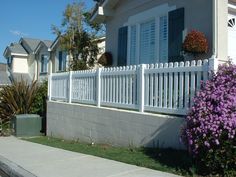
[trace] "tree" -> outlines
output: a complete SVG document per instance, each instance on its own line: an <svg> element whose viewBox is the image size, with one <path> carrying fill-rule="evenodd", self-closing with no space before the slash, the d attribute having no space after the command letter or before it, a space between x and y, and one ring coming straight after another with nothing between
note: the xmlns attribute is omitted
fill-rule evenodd
<svg viewBox="0 0 236 177"><path fill-rule="evenodd" d="M53 32L59 36L60 44L63 50L67 51L71 57L69 68L71 70L82 70L87 69L93 66L99 52L97 44L98 35L104 34L103 33L104 26L102 24L98 24L90 22L91 13L84 10L84 3L80 2L75 2L71 4L68 4L63 14L63 18L62 23L60 27L53 26L52 28Z"/></svg>

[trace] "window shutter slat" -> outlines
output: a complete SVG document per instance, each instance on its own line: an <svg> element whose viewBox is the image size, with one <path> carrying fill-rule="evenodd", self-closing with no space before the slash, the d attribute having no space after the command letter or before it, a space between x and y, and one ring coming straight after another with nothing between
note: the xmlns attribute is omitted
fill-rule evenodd
<svg viewBox="0 0 236 177"><path fill-rule="evenodd" d="M121 27L119 30L118 35L118 66L126 66L127 64L127 42L128 32L128 28L126 25L125 27Z"/></svg>
<svg viewBox="0 0 236 177"><path fill-rule="evenodd" d="M163 16L161 17L160 18L160 29L159 33L160 38L159 43L159 62L163 63L168 62L168 25L167 18L168 20L167 16Z"/></svg>
<svg viewBox="0 0 236 177"><path fill-rule="evenodd" d="M136 46L137 34L136 25L132 26L131 27L131 31L130 35L131 33L130 40L130 64L132 65L136 64L136 48L137 44Z"/></svg>
<svg viewBox="0 0 236 177"><path fill-rule="evenodd" d="M168 50L168 54L169 62L182 61L183 59L183 57L181 55L183 39L184 21L184 8L179 8L179 9L172 11L169 12L169 16L168 31L168 45L169 43Z"/></svg>
<svg viewBox="0 0 236 177"><path fill-rule="evenodd" d="M141 24L140 29L140 64L146 64L153 63L155 59L155 24L155 20L154 20Z"/></svg>

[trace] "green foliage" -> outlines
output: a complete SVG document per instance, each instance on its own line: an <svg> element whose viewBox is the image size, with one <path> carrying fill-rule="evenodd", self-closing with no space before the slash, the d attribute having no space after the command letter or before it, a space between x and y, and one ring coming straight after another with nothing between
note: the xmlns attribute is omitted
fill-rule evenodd
<svg viewBox="0 0 236 177"><path fill-rule="evenodd" d="M27 114L32 113L32 110L35 98L37 93L39 89L38 85L36 81L32 81L30 84L22 79L18 83L17 81L13 81L12 85L4 87L2 89L0 92L0 120L2 124L3 125L4 125L8 124L12 116L18 114Z"/></svg>
<svg viewBox="0 0 236 177"><path fill-rule="evenodd" d="M45 81L39 85L38 92L36 94L32 107L31 113L41 115L39 116L44 116L46 113L45 106L47 97L48 87L48 83L49 82Z"/></svg>
<svg viewBox="0 0 236 177"><path fill-rule="evenodd" d="M72 70L83 70L89 68L93 66L99 52L96 39L98 34L102 34L102 25L90 22L91 13L84 10L84 3L76 3L68 4L63 14L63 19L60 27L53 26L51 30L60 37L60 44L63 49L68 52L72 58L70 62L69 69Z"/></svg>

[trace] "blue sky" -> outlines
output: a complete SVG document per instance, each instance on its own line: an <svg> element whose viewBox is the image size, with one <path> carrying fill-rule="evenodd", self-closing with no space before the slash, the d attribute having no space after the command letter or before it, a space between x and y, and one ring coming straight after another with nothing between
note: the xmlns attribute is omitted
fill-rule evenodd
<svg viewBox="0 0 236 177"><path fill-rule="evenodd" d="M13 42L18 42L21 37L25 37L34 38L54 40L56 36L52 34L51 27L52 24L59 26L62 20L62 14L65 8L68 3L72 3L76 0L1 0L0 3L0 62L6 62L3 56L3 53L7 45ZM93 0L84 0L86 8L92 8L94 4Z"/></svg>

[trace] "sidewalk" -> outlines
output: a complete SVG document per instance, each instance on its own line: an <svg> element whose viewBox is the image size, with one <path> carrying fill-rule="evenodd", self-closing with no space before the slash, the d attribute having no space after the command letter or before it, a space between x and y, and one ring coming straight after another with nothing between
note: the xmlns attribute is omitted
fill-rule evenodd
<svg viewBox="0 0 236 177"><path fill-rule="evenodd" d="M176 177L178 176L166 173L144 168L126 164L114 161L92 156L63 150L42 145L28 142L20 140L14 137L0 137L0 171L2 167L8 170L8 172L10 168L12 174L11 177L16 176L12 173L18 173L18 176L31 177L97 177Z"/></svg>

